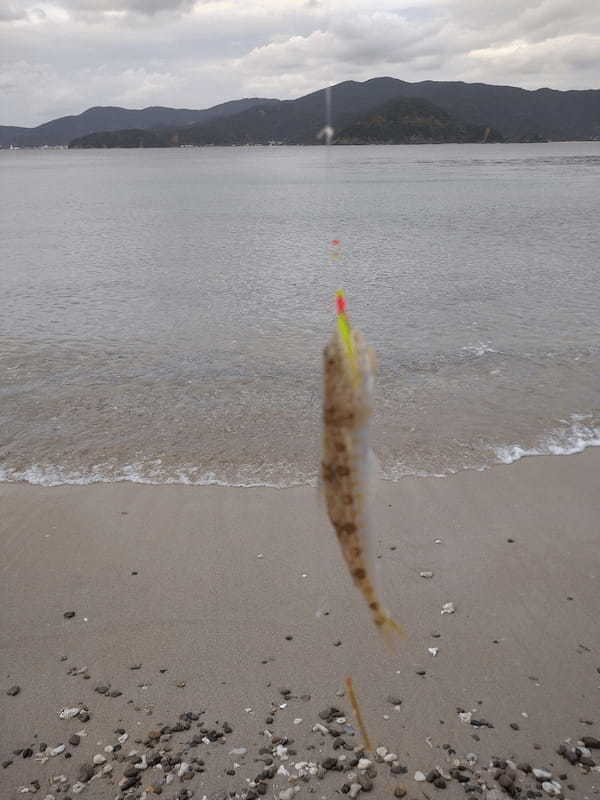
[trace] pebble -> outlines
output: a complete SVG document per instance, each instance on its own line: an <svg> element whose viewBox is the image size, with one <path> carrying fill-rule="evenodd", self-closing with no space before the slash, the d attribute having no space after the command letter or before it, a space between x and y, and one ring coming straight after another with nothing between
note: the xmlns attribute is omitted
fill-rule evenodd
<svg viewBox="0 0 600 800"><path fill-rule="evenodd" d="M280 800L291 800L295 794L295 790L294 786L284 790L280 792L278 796Z"/></svg>
<svg viewBox="0 0 600 800"><path fill-rule="evenodd" d="M431 571L421 571L420 573L420 577L425 578L427 579L432 578L434 573Z"/></svg>
<svg viewBox="0 0 600 800"><path fill-rule="evenodd" d="M561 784L557 781L544 781L542 784L542 788L548 795L553 796L560 796L562 789Z"/></svg>
<svg viewBox="0 0 600 800"><path fill-rule="evenodd" d="M455 612L455 607L453 603L452 602L448 602L443 604L441 611L441 615L448 614L454 614Z"/></svg>
<svg viewBox="0 0 600 800"><path fill-rule="evenodd" d="M395 695L390 694L387 698L387 702L393 705L397 706L402 704L402 699Z"/></svg>
<svg viewBox="0 0 600 800"><path fill-rule="evenodd" d="M75 617L76 612L74 611L66 611L65 613L64 611L63 617L66 619L70 619L74 617Z"/></svg>
<svg viewBox="0 0 600 800"><path fill-rule="evenodd" d="M85 788L85 784L81 782L78 781L71 786L71 790L74 794L78 794L82 792Z"/></svg>
<svg viewBox="0 0 600 800"><path fill-rule="evenodd" d="M600 740L594 737L588 736L584 736L580 739L586 747L590 749L600 749Z"/></svg>
<svg viewBox="0 0 600 800"><path fill-rule="evenodd" d="M352 783L349 790L348 794L350 798L356 798L362 789L362 786L358 783Z"/></svg>
<svg viewBox="0 0 600 800"><path fill-rule="evenodd" d="M101 754L97 754L93 756L93 764L96 765L100 765L106 763L107 760L105 756Z"/></svg>
<svg viewBox="0 0 600 800"><path fill-rule="evenodd" d="M425 774L421 771L416 771L414 775L414 780L418 782L425 782L426 778Z"/></svg>
<svg viewBox="0 0 600 800"><path fill-rule="evenodd" d="M18 685L12 685L5 693L9 696L15 696L19 694L22 688Z"/></svg>
<svg viewBox="0 0 600 800"><path fill-rule="evenodd" d="M94 769L91 764L83 763L79 768L78 777L80 782L83 784L89 781L93 777L94 773Z"/></svg>
<svg viewBox="0 0 600 800"><path fill-rule="evenodd" d="M47 751L47 755L51 757L54 757L64 752L65 750L65 746L66 745L62 744L50 749Z"/></svg>
<svg viewBox="0 0 600 800"><path fill-rule="evenodd" d="M78 746L80 743L80 739L81 737L77 734L72 734L69 738L69 743L73 746Z"/></svg>
<svg viewBox="0 0 600 800"><path fill-rule="evenodd" d="M433 657L437 656L438 652L439 652L439 648L435 647L430 647L429 646L428 651Z"/></svg>
<svg viewBox="0 0 600 800"><path fill-rule="evenodd" d="M59 718L65 720L71 719L75 717L80 713L81 709L80 707L73 707L69 708L63 708L58 714Z"/></svg>

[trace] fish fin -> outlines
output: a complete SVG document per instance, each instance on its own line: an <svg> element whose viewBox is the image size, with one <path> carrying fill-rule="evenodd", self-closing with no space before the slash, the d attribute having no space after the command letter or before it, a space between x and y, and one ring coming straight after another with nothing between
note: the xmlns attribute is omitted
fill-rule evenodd
<svg viewBox="0 0 600 800"><path fill-rule="evenodd" d="M406 639L406 634L400 626L390 617L386 615L381 624L378 626L383 638L385 644L388 650L393 654L397 654L401 640Z"/></svg>

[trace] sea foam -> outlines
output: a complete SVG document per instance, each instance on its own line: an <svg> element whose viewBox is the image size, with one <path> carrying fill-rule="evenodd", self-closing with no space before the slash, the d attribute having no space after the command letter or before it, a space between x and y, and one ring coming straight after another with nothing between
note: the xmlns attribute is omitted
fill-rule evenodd
<svg viewBox="0 0 600 800"><path fill-rule="evenodd" d="M533 447L524 447L518 444L514 444L497 447L495 451L498 461L504 464L511 464L525 457L543 455L570 455L582 452L589 447L600 446L600 427L584 422L591 416L573 414L569 422L565 421L565 427L561 429L556 429L544 437Z"/></svg>

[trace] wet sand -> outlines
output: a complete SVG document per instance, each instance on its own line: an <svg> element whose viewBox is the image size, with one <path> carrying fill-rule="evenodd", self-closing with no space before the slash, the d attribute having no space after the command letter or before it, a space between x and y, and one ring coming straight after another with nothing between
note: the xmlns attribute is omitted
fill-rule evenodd
<svg viewBox="0 0 600 800"><path fill-rule="evenodd" d="M480 472L465 472L446 479L417 478L379 485L374 520L386 603L408 634L396 656L388 654L377 637L362 599L350 582L316 490L307 487L281 490L111 484L47 489L19 484L0 484L2 690L0 694L0 760L14 762L0 770L0 797L23 797L18 788L40 781L37 797L73 795L49 788L49 776L63 774L72 785L82 764L103 753L114 770L86 784L81 797L114 798L126 766L117 759L134 749L144 753L149 732L176 723L184 711L199 715L188 730L165 733L161 743L196 768L191 780L176 779L162 787L162 797L177 798L184 788L210 800L241 789L265 767L259 748L273 745L263 731L293 738L296 754L281 762L293 774L291 764L353 753L332 747L337 737L311 730L325 707L336 706L353 722L347 698L339 695L346 674L354 679L372 739L395 753L408 774L390 774L389 765L380 764L371 797L390 797L401 783L409 798L465 796L463 786L450 779L445 790L414 781L415 770L447 769L471 752L479 757L469 784L501 790L486 767L493 756L550 770L570 800L599 796L600 770L563 760L555 751L564 740L600 736L600 450L574 456L538 457ZM347 769L299 784L298 797L338 797ZM216 741L187 745L199 725L221 732L224 720L234 729ZM167 773L168 768L143 770L131 797ZM86 706L90 721L59 719L60 708ZM67 748L44 763L34 760L40 743ZM286 775L267 781L269 798L291 787ZM129 734L120 751L105 753L104 746L117 744L118 728ZM518 771L516 784L534 788L537 781ZM352 746L361 742L341 724L342 738ZM68 745L70 734L86 731L78 746ZM455 614L440 614L446 602L454 603ZM600 750L591 750L591 761L600 764ZM30 747L33 758L12 751ZM21 688L14 697L5 692L14 684Z"/></svg>

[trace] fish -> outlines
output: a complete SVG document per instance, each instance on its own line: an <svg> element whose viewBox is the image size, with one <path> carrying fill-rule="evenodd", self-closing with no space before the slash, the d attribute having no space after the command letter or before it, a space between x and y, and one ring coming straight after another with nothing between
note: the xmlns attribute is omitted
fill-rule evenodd
<svg viewBox="0 0 600 800"><path fill-rule="evenodd" d="M330 341L324 349L323 418L321 480L328 516L336 535L354 584L358 587L367 603L374 623L388 644L394 647L397 637L402 635L401 628L385 611L374 583L375 577L368 553L372 548L372 535L369 525L369 482L373 456L369 443L369 428L372 415L374 386L377 362L374 350L368 346L361 332L349 326L344 294L341 290L336 293L337 325Z"/></svg>

